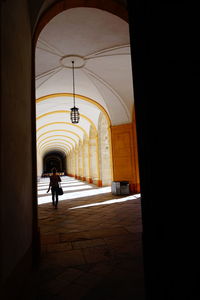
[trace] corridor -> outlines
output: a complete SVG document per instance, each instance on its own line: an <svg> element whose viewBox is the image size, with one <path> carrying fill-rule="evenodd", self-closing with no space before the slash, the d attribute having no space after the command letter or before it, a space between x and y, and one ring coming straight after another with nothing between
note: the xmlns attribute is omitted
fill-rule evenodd
<svg viewBox="0 0 200 300"><path fill-rule="evenodd" d="M52 206L51 195L46 193L48 188L49 178L42 178L38 184L38 209L39 223L41 235L41 246L42 252L40 269L36 272L35 285L32 292L32 299L68 299L72 300L85 299L138 299L136 300L144 299L143 282L143 274L141 240L141 222L140 195L120 196L112 196L110 187L97 188L95 185L84 183L73 178L64 176L62 179L62 185L64 193L59 199L58 209L56 209Z"/></svg>

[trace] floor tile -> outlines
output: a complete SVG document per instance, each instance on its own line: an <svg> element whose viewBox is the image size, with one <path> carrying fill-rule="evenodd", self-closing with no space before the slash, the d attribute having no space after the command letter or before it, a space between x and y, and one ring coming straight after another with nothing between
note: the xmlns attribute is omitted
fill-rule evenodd
<svg viewBox="0 0 200 300"><path fill-rule="evenodd" d="M30 300L50 299L64 300L68 299L73 300L114 300L121 299L130 300L134 299L139 300L144 300L144 288L142 250L142 227L141 216L140 195L122 196L112 195L110 191L103 194L98 194L91 196L82 195L80 188L87 184L66 176L62 178L62 183L66 190L66 192L59 201L59 205L57 210L52 207L51 198L49 196L49 203L42 203L43 200L47 200L47 196L38 198L38 219L41 235L41 263L33 281L35 285L35 293ZM48 178L41 180L37 187L44 190L48 187ZM70 190L70 186L75 188L76 184L79 191L76 198L68 196L78 192ZM101 191L101 189L93 185L88 185L95 191Z"/></svg>

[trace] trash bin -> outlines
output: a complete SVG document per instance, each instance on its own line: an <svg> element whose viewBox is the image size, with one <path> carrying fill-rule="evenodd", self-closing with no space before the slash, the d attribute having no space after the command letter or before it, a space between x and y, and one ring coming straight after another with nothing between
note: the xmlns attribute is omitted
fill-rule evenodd
<svg viewBox="0 0 200 300"><path fill-rule="evenodd" d="M111 191L113 195L129 195L130 193L129 186L129 182L127 181L113 181L111 187Z"/></svg>
<svg viewBox="0 0 200 300"><path fill-rule="evenodd" d="M111 187L111 191L113 195L120 195L120 182L114 181L113 180Z"/></svg>

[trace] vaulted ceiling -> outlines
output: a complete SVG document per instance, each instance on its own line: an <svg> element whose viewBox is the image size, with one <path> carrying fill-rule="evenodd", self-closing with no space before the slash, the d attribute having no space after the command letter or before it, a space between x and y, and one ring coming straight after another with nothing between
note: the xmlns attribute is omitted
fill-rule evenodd
<svg viewBox="0 0 200 300"><path fill-rule="evenodd" d="M69 151L81 140L89 135L91 125L95 131L98 127L98 121L100 113L104 113L110 121L111 125L117 125L131 122L131 118L134 99L133 94L131 63L128 23L116 16L100 9L79 7L66 10L54 17L43 29L39 36L36 47L36 103L37 133L38 149L43 153L47 152L49 149L66 147ZM79 109L81 115L79 125L72 124L70 120L70 108L73 107L72 86L72 60L74 60L76 105Z"/></svg>

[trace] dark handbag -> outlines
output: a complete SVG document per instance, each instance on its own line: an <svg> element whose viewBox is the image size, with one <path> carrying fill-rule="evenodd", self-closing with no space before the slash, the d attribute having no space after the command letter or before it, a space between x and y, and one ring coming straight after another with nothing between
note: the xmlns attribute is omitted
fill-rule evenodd
<svg viewBox="0 0 200 300"><path fill-rule="evenodd" d="M58 187L58 195L63 195L63 191L62 187Z"/></svg>

